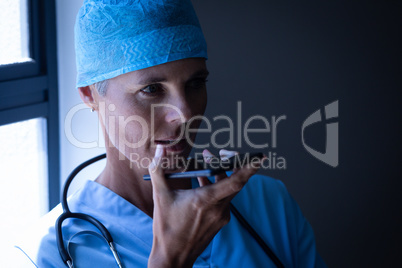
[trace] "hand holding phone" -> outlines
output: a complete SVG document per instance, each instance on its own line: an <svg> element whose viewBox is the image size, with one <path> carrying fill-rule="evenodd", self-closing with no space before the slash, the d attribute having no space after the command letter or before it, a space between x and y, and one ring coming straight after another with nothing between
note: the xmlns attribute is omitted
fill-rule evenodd
<svg viewBox="0 0 402 268"><path fill-rule="evenodd" d="M177 173L168 173L164 175L168 179L186 178L199 177L207 177L216 175L224 172L233 170L235 168L240 168L250 163L256 159L261 159L264 157L263 153L246 153L235 155L227 159L222 159L214 158L208 163L202 160L193 159L189 159L189 167L186 171ZM150 175L144 175L143 178L145 180L150 180Z"/></svg>

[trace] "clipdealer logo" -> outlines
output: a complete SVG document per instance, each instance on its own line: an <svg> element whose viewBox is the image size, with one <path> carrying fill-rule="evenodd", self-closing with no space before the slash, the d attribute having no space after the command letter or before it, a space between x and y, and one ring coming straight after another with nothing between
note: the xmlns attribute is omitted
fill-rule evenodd
<svg viewBox="0 0 402 268"><path fill-rule="evenodd" d="M257 150L272 148L267 153L267 169L287 169L287 162L284 156L278 155L275 151L278 146L278 126L287 119L286 115L266 117L259 114L251 116L247 118L243 118L241 101L237 102L236 116L222 115L218 115L212 118L208 118L204 116L195 116L186 123L181 126L180 138L185 138L190 146L196 149L213 148L217 149L230 148L240 148L245 145ZM116 115L108 114L107 111L115 111L116 107L113 103L107 106L102 101L99 105L99 115L104 121L106 130L109 135L109 144L102 144L99 139L103 135L102 130L98 124L98 140L89 142L84 142L75 138L72 131L72 120L75 114L81 110L87 109L86 104L81 104L74 107L67 113L65 120L65 134L70 143L79 148L90 148L110 146L114 146L113 141L118 141L122 154L118 155L124 160L126 157L134 162L140 160L140 155L136 154L136 149L143 146L149 136L155 136L155 130L157 123L154 121L155 117L155 109L171 109L177 112L184 123L184 118L179 108L169 104L158 104L152 105L150 118L145 118L135 115ZM337 120L338 116L338 99L308 116L301 126L301 138L303 146L312 156L334 168L339 165L338 124ZM321 152L308 145L305 140L305 129L322 121L326 121L326 140L325 151ZM203 144L199 144L192 140L189 135L194 132L209 134L208 142ZM128 124L142 130L141 136L134 140L130 138L131 133L127 130ZM267 135L271 142L254 142L249 134L254 134ZM196 120L206 123L204 128L192 128L192 122ZM217 121L226 122L227 127L221 127L217 129L212 125ZM228 138L221 144L217 138L218 135L227 135ZM261 127L255 128L251 127L252 123L259 121ZM151 159L141 159L141 161L146 161L150 162ZM177 139L176 143L181 140Z"/></svg>
<svg viewBox="0 0 402 268"><path fill-rule="evenodd" d="M306 144L305 139L304 132L305 128L322 121L321 108L313 113L303 122L302 129L302 142L305 149L312 155L319 160L329 165L334 168L338 166L339 162L339 131L338 122L333 122L334 118L338 118L338 100L337 100L329 104L324 107L325 120L332 120L326 123L326 148L324 153L318 151L312 148Z"/></svg>

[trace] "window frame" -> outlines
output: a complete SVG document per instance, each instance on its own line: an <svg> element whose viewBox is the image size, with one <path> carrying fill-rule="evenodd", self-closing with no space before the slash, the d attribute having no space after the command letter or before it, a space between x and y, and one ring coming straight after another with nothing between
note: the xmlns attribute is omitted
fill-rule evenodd
<svg viewBox="0 0 402 268"><path fill-rule="evenodd" d="M60 159L59 122L58 99L57 60L56 21L56 15L55 0L27 0L27 4L29 29L29 48L32 61L5 65L0 66L0 126L8 124L40 117L46 118L47 126L47 158L49 210L60 202L59 196L60 190Z"/></svg>

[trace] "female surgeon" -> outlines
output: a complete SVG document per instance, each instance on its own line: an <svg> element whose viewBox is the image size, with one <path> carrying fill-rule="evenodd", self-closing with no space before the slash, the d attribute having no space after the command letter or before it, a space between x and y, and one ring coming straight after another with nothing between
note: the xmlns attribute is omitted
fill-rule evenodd
<svg viewBox="0 0 402 268"><path fill-rule="evenodd" d="M82 99L98 116L105 137L107 160L105 168L95 181L88 181L81 190L68 199L70 211L92 216L106 227L113 239L114 255L107 244L99 234L99 230L92 224L82 219L66 219L62 226L63 247L67 249L70 260L68 264L60 257L54 223L63 211L60 205L47 214L38 228L37 247L18 245L38 267L124 267L275 267L272 258L266 254L260 245L231 213L229 207L232 202L285 267L326 267L316 251L312 229L281 182L267 177L256 175L261 161L253 162L236 170L230 176L218 174L213 181L203 176L196 179L166 180L164 174L179 169L176 159L186 159L191 151L199 121L194 119L204 114L207 101L206 83L208 74L206 65L207 53L205 40L190 0L85 0L76 20L75 35L78 77L77 88ZM214 157L207 149L203 153L206 162ZM221 157L232 156L233 152L222 150ZM142 180L145 174L151 174L151 181ZM119 265L114 254L118 255Z"/></svg>

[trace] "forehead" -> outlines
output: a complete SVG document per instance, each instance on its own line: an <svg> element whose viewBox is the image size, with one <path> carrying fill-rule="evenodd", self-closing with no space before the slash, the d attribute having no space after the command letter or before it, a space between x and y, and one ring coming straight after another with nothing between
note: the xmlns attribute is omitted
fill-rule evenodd
<svg viewBox="0 0 402 268"><path fill-rule="evenodd" d="M133 83L141 85L145 85L154 82L164 82L174 80L186 80L194 76L207 76L208 72L204 58L188 58L185 59L174 61L127 73L121 75L114 78L110 79L112 82L123 83Z"/></svg>

